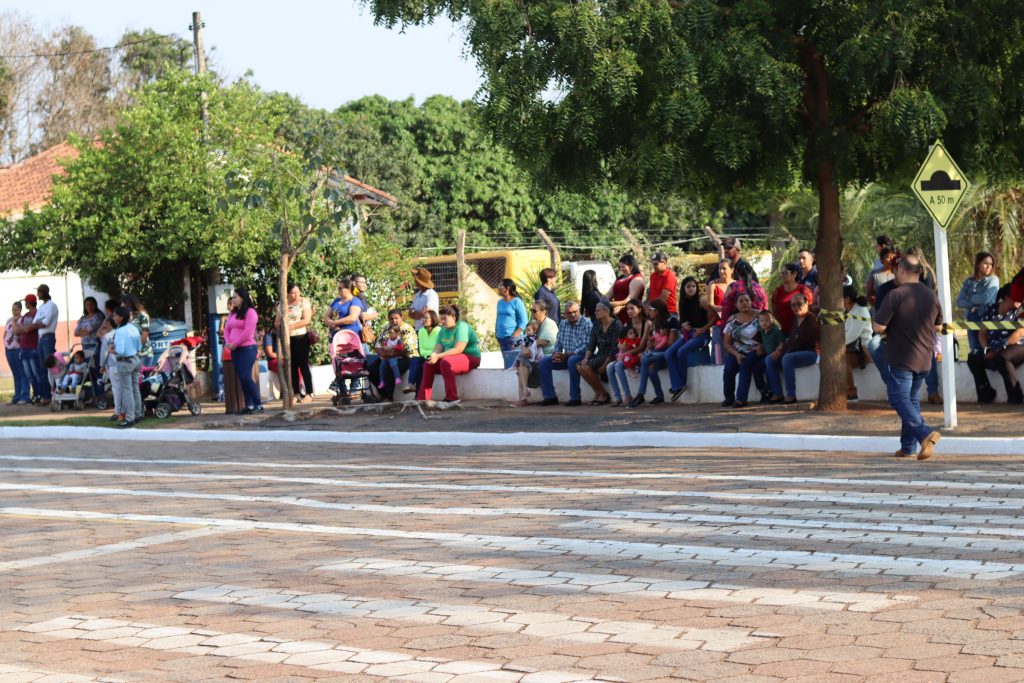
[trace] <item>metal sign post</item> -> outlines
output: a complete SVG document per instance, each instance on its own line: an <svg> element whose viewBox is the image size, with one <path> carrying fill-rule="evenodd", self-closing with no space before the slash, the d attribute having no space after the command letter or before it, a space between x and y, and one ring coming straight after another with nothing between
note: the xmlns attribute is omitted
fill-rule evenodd
<svg viewBox="0 0 1024 683"><path fill-rule="evenodd" d="M953 321L947 234L945 230L966 193L970 184L940 141L931 147L912 184L912 189L932 217L936 256L936 276L938 281L939 295L944 321L948 323ZM954 340L952 333L941 335L941 373L943 390L944 418L944 428L951 430L957 427L957 417Z"/></svg>
<svg viewBox="0 0 1024 683"><path fill-rule="evenodd" d="M941 381L943 389L944 427L947 431L957 428L957 409L955 355L953 332L941 335ZM952 322L953 314L950 281L948 243L947 234L938 221L933 220L933 229L936 253L936 275L938 283L940 301L944 322Z"/></svg>

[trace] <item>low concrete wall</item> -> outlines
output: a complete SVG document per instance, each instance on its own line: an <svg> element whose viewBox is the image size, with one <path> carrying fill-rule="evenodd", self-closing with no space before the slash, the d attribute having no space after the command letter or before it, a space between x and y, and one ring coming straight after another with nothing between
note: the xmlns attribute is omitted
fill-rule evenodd
<svg viewBox="0 0 1024 683"><path fill-rule="evenodd" d="M467 400L516 400L518 396L517 379L515 374L502 368L502 362L500 353L484 353L480 368L458 377L460 397ZM685 403L719 403L723 400L722 385L723 366L702 365L690 368L688 374L688 389L678 401ZM860 398L865 400L885 401L887 397L884 385L875 367L870 364L863 370L854 370L854 376ZM818 393L819 369L817 365L796 370L797 395L800 400L816 400ZM956 392L959 401L973 402L977 400L973 380L966 363L956 363ZM313 367L313 378L317 393L322 395L333 380L333 373L330 366ZM558 397L563 401L568 400L568 372L555 370L553 377ZM1005 403L1006 397L1002 380L996 372L989 372L990 382L999 394L997 401ZM442 399L444 390L441 377L437 376L434 386L434 398ZM583 401L593 400L594 395L585 382L581 382ZM668 370L661 370L659 375L666 394L669 387ZM630 386L634 394L638 387L639 378L630 377ZM756 404L760 397L752 386L749 401ZM540 389L531 389L532 396L539 401ZM646 396L648 400L654 396L653 390L649 385ZM1024 365L1017 372L1024 382Z"/></svg>

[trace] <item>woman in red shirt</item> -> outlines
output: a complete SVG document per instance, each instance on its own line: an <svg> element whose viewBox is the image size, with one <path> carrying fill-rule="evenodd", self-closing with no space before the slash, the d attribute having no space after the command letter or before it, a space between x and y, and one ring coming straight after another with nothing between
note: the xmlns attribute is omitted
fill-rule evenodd
<svg viewBox="0 0 1024 683"><path fill-rule="evenodd" d="M645 281L638 262L632 254L625 254L619 260L619 268L620 274L614 282L608 297L612 306L613 311L622 324L626 324L630 321L626 311L626 306L631 299L643 300Z"/></svg>
<svg viewBox="0 0 1024 683"><path fill-rule="evenodd" d="M782 283L773 292L771 300L771 311L778 322L782 332L788 336L792 328L795 317L790 301L800 293L811 307L814 303L813 291L806 286L798 282L801 270L799 265L795 263L786 263L781 270Z"/></svg>

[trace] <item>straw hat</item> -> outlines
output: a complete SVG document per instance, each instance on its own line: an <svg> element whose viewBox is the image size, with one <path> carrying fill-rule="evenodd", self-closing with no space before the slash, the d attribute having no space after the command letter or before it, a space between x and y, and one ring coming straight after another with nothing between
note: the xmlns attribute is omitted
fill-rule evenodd
<svg viewBox="0 0 1024 683"><path fill-rule="evenodd" d="M423 267L416 267L412 272L416 286L422 289L434 289L434 284L432 280L432 275L429 270Z"/></svg>

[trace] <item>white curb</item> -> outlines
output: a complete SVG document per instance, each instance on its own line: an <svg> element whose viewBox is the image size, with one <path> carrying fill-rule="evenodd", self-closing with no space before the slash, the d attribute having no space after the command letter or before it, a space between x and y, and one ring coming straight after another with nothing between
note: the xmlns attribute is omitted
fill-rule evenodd
<svg viewBox="0 0 1024 683"><path fill-rule="evenodd" d="M633 448L698 448L891 454L899 448L898 437L776 434L764 433L706 433L651 431L581 432L540 433L536 432L492 433L457 432L364 432L284 430L278 431L259 431L140 429L122 430L98 427L0 427L0 439L161 442L212 442L291 443L369 445L397 445L483 447ZM1024 455L1024 437L949 437L942 438L935 451L941 455Z"/></svg>

